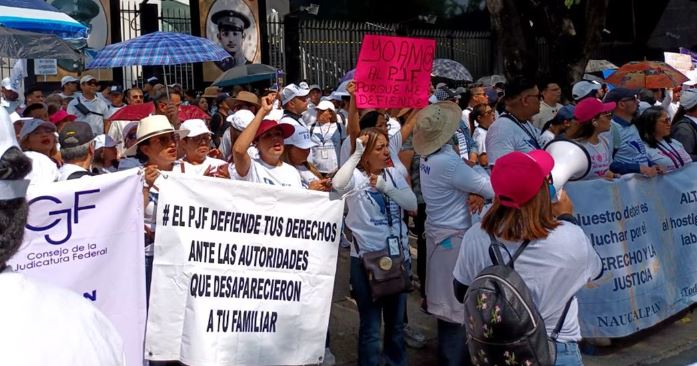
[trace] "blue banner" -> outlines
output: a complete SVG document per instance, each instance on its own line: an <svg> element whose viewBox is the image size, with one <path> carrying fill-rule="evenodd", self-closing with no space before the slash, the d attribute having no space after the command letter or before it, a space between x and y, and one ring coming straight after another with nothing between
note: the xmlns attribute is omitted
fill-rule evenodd
<svg viewBox="0 0 697 366"><path fill-rule="evenodd" d="M602 277L579 292L579 319L584 337L623 337L652 326L684 309L697 300L697 164L692 164L683 170L655 178L647 178L638 175L628 176L612 181L602 179L568 183L565 188L574 203L576 216L602 260L604 272Z"/></svg>

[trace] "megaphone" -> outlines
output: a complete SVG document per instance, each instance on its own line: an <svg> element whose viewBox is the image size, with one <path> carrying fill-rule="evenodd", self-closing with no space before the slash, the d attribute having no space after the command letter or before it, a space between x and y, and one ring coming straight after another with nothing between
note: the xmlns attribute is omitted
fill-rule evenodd
<svg viewBox="0 0 697 366"><path fill-rule="evenodd" d="M544 149L551 155L555 163L551 173L555 190L559 193L567 182L581 179L588 175L592 166L590 155L584 147L574 141L565 139L555 139L547 144Z"/></svg>

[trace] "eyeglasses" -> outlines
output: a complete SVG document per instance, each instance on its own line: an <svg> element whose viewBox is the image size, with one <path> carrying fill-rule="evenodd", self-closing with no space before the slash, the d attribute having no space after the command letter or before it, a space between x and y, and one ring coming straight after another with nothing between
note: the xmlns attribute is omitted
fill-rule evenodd
<svg viewBox="0 0 697 366"><path fill-rule="evenodd" d="M613 113L611 112L607 112L599 114L600 117L612 118Z"/></svg>

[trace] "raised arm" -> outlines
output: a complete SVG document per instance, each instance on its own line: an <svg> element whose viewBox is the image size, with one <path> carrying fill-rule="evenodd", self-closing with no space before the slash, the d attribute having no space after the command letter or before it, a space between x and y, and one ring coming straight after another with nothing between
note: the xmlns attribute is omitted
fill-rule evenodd
<svg viewBox="0 0 697 366"><path fill-rule="evenodd" d="M246 177L251 166L251 159L247 152L248 149L254 140L256 134L261 122L267 114L271 111L275 94L270 94L262 99L262 105L252 122L245 128L236 141L233 147L233 157L235 164L235 169L240 177Z"/></svg>
<svg viewBox="0 0 697 366"><path fill-rule="evenodd" d="M354 151L356 147L355 142L358 137L360 133L360 126L359 121L360 119L355 97L356 85L354 81L350 81L347 86L347 91L351 96L349 104L348 117L347 127L348 135L349 140L351 144L351 151Z"/></svg>

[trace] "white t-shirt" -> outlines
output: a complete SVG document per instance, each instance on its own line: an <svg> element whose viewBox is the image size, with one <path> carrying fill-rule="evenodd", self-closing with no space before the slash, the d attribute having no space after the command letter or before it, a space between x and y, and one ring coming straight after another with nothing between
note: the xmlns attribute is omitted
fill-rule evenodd
<svg viewBox="0 0 697 366"><path fill-rule="evenodd" d="M295 166L296 169L300 175L303 187L308 189L310 182L320 179L315 175L304 166L300 165L301 166Z"/></svg>
<svg viewBox="0 0 697 366"><path fill-rule="evenodd" d="M338 162L341 145L345 137L345 129L336 123L327 123L323 125L315 124L310 128L311 140L318 145L311 150L312 161L319 171L323 173L332 173L336 171L339 166Z"/></svg>
<svg viewBox="0 0 697 366"><path fill-rule="evenodd" d="M62 92L58 94L60 97L64 99L69 98L74 98L78 96L82 96L82 93L78 91L74 91L72 95L66 95Z"/></svg>
<svg viewBox="0 0 697 366"><path fill-rule="evenodd" d="M87 122L91 127L95 135L99 135L104 133L103 129L104 125L103 121L108 111L108 106L101 98L96 97L91 100L87 100L83 95L75 98L68 104L67 111L70 114L77 116L77 120ZM93 113L89 113L86 115L80 112L77 108L78 100Z"/></svg>
<svg viewBox="0 0 697 366"><path fill-rule="evenodd" d="M107 133L117 144L116 146L120 157L125 153L124 141L125 143L125 136L123 136L123 131L125 127L134 121L120 120L112 121L109 127L109 131Z"/></svg>
<svg viewBox="0 0 697 366"><path fill-rule="evenodd" d="M495 165L495 161L502 156L514 151L519 151L525 153L542 148L542 146L539 141L540 131L529 122L521 123L516 122L514 117L509 114L504 114L495 120L488 130L486 138L486 142L489 165Z"/></svg>
<svg viewBox="0 0 697 366"><path fill-rule="evenodd" d="M0 303L0 322L3 330L0 334L0 365L55 365L64 366L123 365L125 361L122 339L110 321L88 300L73 292L36 281L23 274L7 269L0 274L0 292L2 296Z"/></svg>
<svg viewBox="0 0 697 366"><path fill-rule="evenodd" d="M683 167L683 166L692 162L691 156L686 151L680 141L672 138L670 144L665 140L658 141L657 148L652 148L646 145L647 154L650 162L656 165L660 165L664 167L669 171L677 170Z"/></svg>
<svg viewBox="0 0 697 366"><path fill-rule="evenodd" d="M244 181L289 187L303 188L301 177L297 169L286 163L282 162L281 165L274 166L269 165L259 158L255 159L251 159L251 164L246 176L240 176L235 173L236 178ZM230 169L235 169L231 165Z"/></svg>
<svg viewBox="0 0 697 366"><path fill-rule="evenodd" d="M32 170L24 179L30 180L30 184L37 184L57 181L59 179L60 175L57 165L48 157L44 154L32 151L25 151L24 154L32 160Z"/></svg>
<svg viewBox="0 0 697 366"><path fill-rule="evenodd" d="M560 225L549 234L547 238L532 241L515 262L515 269L520 275L530 290L531 296L545 323L547 333L551 334L559 319L567 301L590 281L598 277L602 272L601 260L583 231L579 226L562 221ZM460 283L469 286L480 271L492 264L488 250L491 243L490 237L478 224L468 230L463 238L461 248L453 274ZM578 304L574 298L570 307L558 338L560 342L578 341L582 338L578 321ZM513 254L522 242L499 241ZM502 249L505 261L509 260Z"/></svg>
<svg viewBox="0 0 697 366"><path fill-rule="evenodd" d="M422 156L420 160L420 183L423 199L426 204L427 224L442 228L458 230L463 230L471 226L471 217L468 205L469 193L479 194L487 199L493 198L494 194L488 176L478 172L466 165L450 145L446 145L435 153L427 157Z"/></svg>
<svg viewBox="0 0 697 366"><path fill-rule="evenodd" d="M353 175L347 188L345 197L348 211L345 221L346 225L350 228L361 252L371 252L385 249L387 245L387 238L392 235L399 237L401 232L401 243L405 258L410 258L408 248L408 231L403 219L402 210L393 200L389 200L389 211L393 226L388 225L388 215L386 210L385 195L381 193L375 188L371 187L368 176L358 169L354 169ZM409 187L403 177L393 168L388 168L397 189L403 189ZM355 246L351 245L351 256L358 257ZM392 183L390 177L386 174L385 181Z"/></svg>
<svg viewBox="0 0 697 366"><path fill-rule="evenodd" d="M181 159L180 164L180 170L182 166L184 170L183 173L192 175L196 175L203 176L209 168L214 169L220 166L229 164L225 161L207 156L204 161L200 164L194 165L184 160L186 159Z"/></svg>
<svg viewBox="0 0 697 366"><path fill-rule="evenodd" d="M303 127L308 128L309 124L305 121L304 115L297 119L294 117L288 114L284 114L282 118L279 121L279 123L285 123L290 124L294 126L298 126L298 125Z"/></svg>
<svg viewBox="0 0 697 366"><path fill-rule="evenodd" d="M67 180L70 175L76 172L86 172L87 170L79 166L74 164L66 163L60 168L59 169L59 176L58 181L63 181Z"/></svg>
<svg viewBox="0 0 697 366"><path fill-rule="evenodd" d="M586 149L591 159L591 169L583 180L589 180L604 177L608 170L612 162L612 146L605 136L598 136L600 140L598 144L591 144L588 140L582 141L576 141Z"/></svg>
<svg viewBox="0 0 697 366"><path fill-rule="evenodd" d="M486 142L485 144L486 136L488 131L485 129L480 127L476 127L472 137L477 144L478 146L478 154L485 154L486 152Z"/></svg>
<svg viewBox="0 0 697 366"><path fill-rule="evenodd" d="M466 107L466 108L462 110L461 119L463 121L469 126L470 120L469 118L472 111L471 107ZM478 126L478 124L475 120L475 126Z"/></svg>
<svg viewBox="0 0 697 366"><path fill-rule="evenodd" d="M405 166L401 162L398 155L401 149L402 143L401 133L396 133L390 136L389 142L390 156L393 163L394 168L406 179L409 175ZM342 144L339 159L340 165L343 165L347 161L351 154L351 147L350 138L345 138Z"/></svg>

